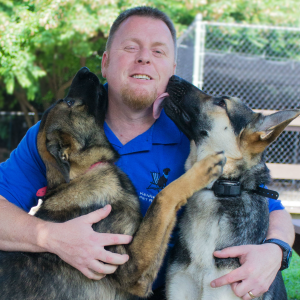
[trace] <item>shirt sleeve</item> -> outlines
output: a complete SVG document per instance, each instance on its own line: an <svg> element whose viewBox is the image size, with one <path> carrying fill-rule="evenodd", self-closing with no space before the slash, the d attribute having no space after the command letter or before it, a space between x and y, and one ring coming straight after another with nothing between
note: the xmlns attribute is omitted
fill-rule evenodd
<svg viewBox="0 0 300 300"><path fill-rule="evenodd" d="M37 190L47 185L46 176L46 169L37 149L37 136L40 124L40 121L37 124L30 128L16 149L12 151L9 159L0 164L0 194L9 201L27 212L34 206L37 205L38 199L36 195Z"/></svg>
<svg viewBox="0 0 300 300"><path fill-rule="evenodd" d="M285 208L282 203L281 200L270 199L269 197L268 201L269 199L269 212L271 212L275 210L281 210L285 209Z"/></svg>
<svg viewBox="0 0 300 300"><path fill-rule="evenodd" d="M270 198L268 198L269 206L269 213L275 210L282 210L286 208L282 205L282 204L281 200L277 200ZM260 187L268 189L266 188L268 187L264 185L260 185Z"/></svg>

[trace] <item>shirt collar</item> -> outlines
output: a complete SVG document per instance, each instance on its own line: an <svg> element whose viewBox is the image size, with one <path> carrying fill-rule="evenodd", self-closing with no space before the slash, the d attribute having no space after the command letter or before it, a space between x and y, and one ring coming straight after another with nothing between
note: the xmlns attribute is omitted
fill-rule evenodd
<svg viewBox="0 0 300 300"><path fill-rule="evenodd" d="M150 151L152 147L152 140L153 126L151 126L148 130L127 143L128 144L122 145L122 144L109 127L105 121L104 128L104 130L107 137L109 141L117 151L120 155L146 151Z"/></svg>

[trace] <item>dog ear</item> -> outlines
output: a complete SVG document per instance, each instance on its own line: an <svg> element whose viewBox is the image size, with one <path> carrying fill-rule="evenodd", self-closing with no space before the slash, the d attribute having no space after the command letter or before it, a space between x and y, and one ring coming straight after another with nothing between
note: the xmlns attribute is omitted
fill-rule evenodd
<svg viewBox="0 0 300 300"><path fill-rule="evenodd" d="M56 138L55 139L47 140L46 145L47 149L55 159L57 165L55 167L60 171L64 178L67 183L71 182L70 181L70 177L69 175L70 169L70 165L68 161L68 156L67 152L68 148L62 146L62 140L56 136Z"/></svg>
<svg viewBox="0 0 300 300"><path fill-rule="evenodd" d="M286 110L277 112L267 116L263 116L262 114L258 114L256 118L247 126L242 135L243 135L242 139L247 141L247 144L251 143L252 153L259 153L263 151L266 147L277 139L277 138L283 131L288 124L300 115L300 110L293 109L295 110Z"/></svg>
<svg viewBox="0 0 300 300"><path fill-rule="evenodd" d="M261 133L260 134L260 139L263 141L267 141L271 143L276 140L279 135L280 135L287 125L297 117L300 115L300 110L287 110L283 111L280 111L270 115L264 117L263 122L260 124L256 124L257 128L257 132Z"/></svg>

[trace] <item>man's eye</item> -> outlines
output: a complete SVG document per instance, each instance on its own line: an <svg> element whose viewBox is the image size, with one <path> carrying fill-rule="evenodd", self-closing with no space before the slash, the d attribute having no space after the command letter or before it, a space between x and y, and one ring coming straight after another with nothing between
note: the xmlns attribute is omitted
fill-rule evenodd
<svg viewBox="0 0 300 300"><path fill-rule="evenodd" d="M157 57L161 57L164 53L162 50L156 49L154 51L153 49L153 54Z"/></svg>
<svg viewBox="0 0 300 300"><path fill-rule="evenodd" d="M133 52L137 50L137 47L133 46L129 46L125 47L125 49L126 51Z"/></svg>

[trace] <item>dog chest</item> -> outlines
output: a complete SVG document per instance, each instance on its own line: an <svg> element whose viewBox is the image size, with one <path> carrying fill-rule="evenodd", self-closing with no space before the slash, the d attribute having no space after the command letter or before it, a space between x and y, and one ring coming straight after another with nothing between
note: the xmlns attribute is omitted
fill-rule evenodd
<svg viewBox="0 0 300 300"><path fill-rule="evenodd" d="M189 200L183 217L180 223L180 234L182 239L186 244L187 249L189 249L192 261L196 261L198 265L214 267L214 260L212 254L215 250L217 241L220 237L219 218L217 213L218 209L218 205L213 196L211 191L202 191L193 195Z"/></svg>

